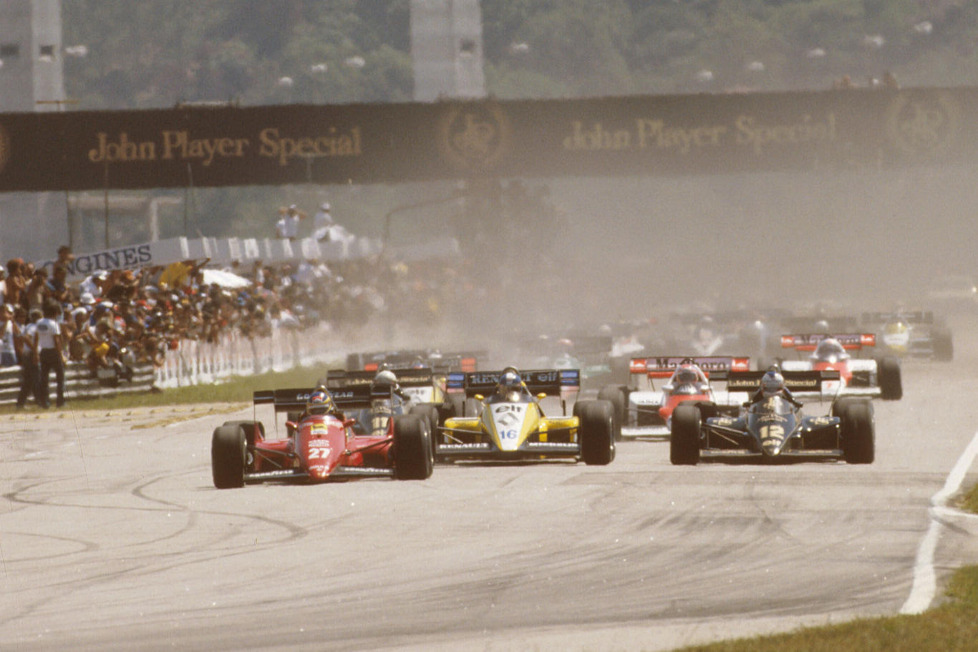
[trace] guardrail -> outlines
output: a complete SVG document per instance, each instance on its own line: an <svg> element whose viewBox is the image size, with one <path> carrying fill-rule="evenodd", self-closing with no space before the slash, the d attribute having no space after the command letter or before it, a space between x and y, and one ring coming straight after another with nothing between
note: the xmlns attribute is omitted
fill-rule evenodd
<svg viewBox="0 0 978 652"><path fill-rule="evenodd" d="M84 362L68 362L65 371L65 399L92 398L117 395L121 393L144 392L152 390L155 380L154 366L146 364L134 366L132 381L120 380L116 384L108 379L95 378ZM21 384L21 368L17 366L0 368L0 405L15 405ZM49 395L53 404L55 397L55 375L51 373L49 379ZM27 401L33 402L33 395Z"/></svg>
<svg viewBox="0 0 978 652"><path fill-rule="evenodd" d="M65 399L105 397L119 394L214 383L235 375L241 376L273 371L283 371L301 365L308 365L341 359L341 353L337 348L323 345L329 335L317 328L302 331L284 328L274 328L271 337L245 338L236 333L223 336L219 342L210 343L193 340L181 340L175 349L168 351L163 366L156 368L149 364L140 364L134 367L132 381L94 378L85 362L67 362L65 376ZM0 405L14 404L20 391L21 375L19 366L0 368ZM49 395L53 402L55 394L55 380L52 372L49 378Z"/></svg>

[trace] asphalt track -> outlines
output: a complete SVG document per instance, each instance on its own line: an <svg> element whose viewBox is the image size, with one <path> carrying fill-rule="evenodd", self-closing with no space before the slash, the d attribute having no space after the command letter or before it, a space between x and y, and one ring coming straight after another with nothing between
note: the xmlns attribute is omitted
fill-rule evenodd
<svg viewBox="0 0 978 652"><path fill-rule="evenodd" d="M978 342L970 323L957 327L955 363L912 362L904 365L905 400L876 405L877 459L870 467L821 462L769 465L709 462L692 468L670 467L666 442L624 442L608 468L561 463L439 466L429 481L362 480L321 486L267 485L218 492L210 484L210 432L228 416L187 408L109 412L76 411L8 416L0 443L0 649L167 649L658 650L724 637L900 612L913 590L919 549L933 527L930 506L978 429ZM933 542L938 592L951 569L978 561L975 519L940 513ZM962 477L965 487L978 480L978 466L969 465Z"/></svg>

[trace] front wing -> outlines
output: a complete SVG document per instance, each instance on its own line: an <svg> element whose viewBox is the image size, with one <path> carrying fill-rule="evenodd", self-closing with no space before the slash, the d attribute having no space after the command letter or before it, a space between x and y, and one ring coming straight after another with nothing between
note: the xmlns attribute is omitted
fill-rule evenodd
<svg viewBox="0 0 978 652"><path fill-rule="evenodd" d="M308 473L300 469L279 469L281 470L264 471L244 474L244 483L249 484L256 484L268 481L307 481L310 477ZM394 477L394 468L388 468L345 466L339 466L334 469L324 481L366 477Z"/></svg>
<svg viewBox="0 0 978 652"><path fill-rule="evenodd" d="M564 438L577 426L566 425L571 419L544 419L547 426L546 432L541 429L530 434L521 446L516 451L504 451L499 449L492 440L491 435L484 430L480 418L456 419L457 426L453 428L441 428L442 440L447 438L448 442L439 441L436 446L435 455L443 459L478 459L501 460L537 459L541 457L564 458L579 458L581 454L580 442L546 441L552 436Z"/></svg>

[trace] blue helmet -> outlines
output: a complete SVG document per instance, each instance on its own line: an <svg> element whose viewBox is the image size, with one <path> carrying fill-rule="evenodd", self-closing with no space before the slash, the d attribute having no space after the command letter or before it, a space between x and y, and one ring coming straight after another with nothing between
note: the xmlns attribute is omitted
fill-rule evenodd
<svg viewBox="0 0 978 652"><path fill-rule="evenodd" d="M499 380L499 390L504 393L509 392L519 392L522 387L522 381L518 373L514 370L508 370L502 374Z"/></svg>
<svg viewBox="0 0 978 652"><path fill-rule="evenodd" d="M775 369L769 369L761 379L761 389L764 397L770 397L778 394L785 389L785 383L782 374Z"/></svg>
<svg viewBox="0 0 978 652"><path fill-rule="evenodd" d="M331 395L325 387L319 386L310 395L306 407L308 414L319 414L317 415L327 414L333 411L334 405Z"/></svg>

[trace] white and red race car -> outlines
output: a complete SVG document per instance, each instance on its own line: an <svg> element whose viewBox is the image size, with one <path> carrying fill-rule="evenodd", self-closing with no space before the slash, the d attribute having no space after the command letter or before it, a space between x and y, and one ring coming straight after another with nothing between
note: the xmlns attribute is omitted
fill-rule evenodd
<svg viewBox="0 0 978 652"><path fill-rule="evenodd" d="M745 392L716 391L712 383L725 381L727 374L732 371L749 371L751 360L747 357L713 356L659 356L654 357L630 358L630 382L626 385L609 385L600 390L597 398L611 401L614 406L622 437L668 437L670 433L670 419L676 406L687 401L712 403L716 405L719 412L735 415L748 396ZM656 388L656 380L667 381Z"/></svg>
<svg viewBox="0 0 978 652"><path fill-rule="evenodd" d="M839 372L840 379L823 381L820 392L802 392L798 397L802 399L815 397L833 399L843 396L851 396L897 400L902 397L902 382L899 361L890 355L879 359L851 357L850 351L860 351L867 347L876 347L876 335L872 333L844 333L838 334L808 333L781 336L781 349L791 349L799 353L809 353L808 357L791 360L782 360L780 364L783 371L834 370Z"/></svg>

